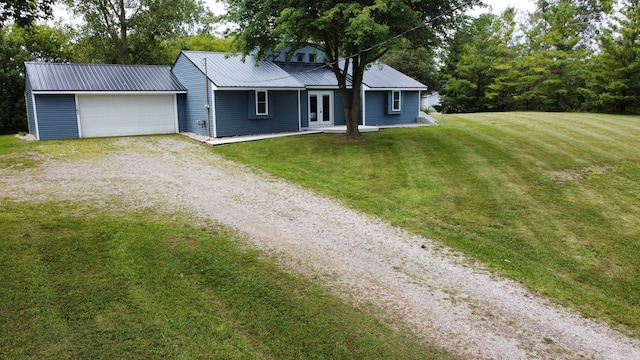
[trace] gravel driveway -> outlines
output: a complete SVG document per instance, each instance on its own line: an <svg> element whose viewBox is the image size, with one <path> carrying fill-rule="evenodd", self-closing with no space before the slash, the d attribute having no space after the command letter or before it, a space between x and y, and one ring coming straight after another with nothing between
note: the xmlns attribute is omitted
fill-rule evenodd
<svg viewBox="0 0 640 360"><path fill-rule="evenodd" d="M506 359L571 359L583 357L598 359L640 359L640 340L629 338L603 324L582 318L572 311L558 307L522 288L519 284L494 275L460 254L428 239L411 234L290 183L254 171L211 155L203 145L175 137L118 139L124 151L109 155L105 158L68 161L63 159L49 160L36 169L0 171L0 196L22 200L57 199L87 200L107 203L124 200L127 206L158 206L191 210L198 216L208 218L244 232L254 246L275 255L289 270L317 276L329 287L353 302L371 304L383 310L389 318L400 319L426 340L469 358Z"/></svg>

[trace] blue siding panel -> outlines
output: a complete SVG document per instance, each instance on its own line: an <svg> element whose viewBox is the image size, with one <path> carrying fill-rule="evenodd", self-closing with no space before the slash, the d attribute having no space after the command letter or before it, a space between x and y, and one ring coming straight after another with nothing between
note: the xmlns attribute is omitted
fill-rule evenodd
<svg viewBox="0 0 640 360"><path fill-rule="evenodd" d="M183 132L187 131L186 129L187 125L186 106L186 94L177 94L176 101L177 99L177 108L178 122L179 132Z"/></svg>
<svg viewBox="0 0 640 360"><path fill-rule="evenodd" d="M344 114L343 106L343 102L339 90L334 90L334 125L338 126L339 125L346 125L346 118Z"/></svg>
<svg viewBox="0 0 640 360"><path fill-rule="evenodd" d="M250 96L248 91L231 91L217 90L215 93L215 105L217 129L217 137L274 133L281 132L291 132L298 131L298 126L297 91L269 91L269 114L268 118L250 119L248 113Z"/></svg>
<svg viewBox="0 0 640 360"><path fill-rule="evenodd" d="M79 138L77 119L75 95L35 95L35 106L38 119L38 127L41 140L58 139L72 139Z"/></svg>
<svg viewBox="0 0 640 360"><path fill-rule="evenodd" d="M392 114L388 114L389 99L390 91L366 91L366 124L371 126L376 125L382 126L389 125L408 124L416 122L416 118L419 114L419 91L402 91L401 96L401 112Z"/></svg>
<svg viewBox="0 0 640 360"><path fill-rule="evenodd" d="M206 91L206 87L205 76L185 55L181 53L173 66L172 70L178 79L187 90L187 94L184 98L185 117L183 122L180 126L180 130L200 134L213 136L213 132L209 132L209 126L210 118L205 107L207 100L205 97ZM202 127L196 123L199 120L204 120L208 123L206 127ZM209 93L209 103L211 103L211 96Z"/></svg>
<svg viewBox="0 0 640 360"><path fill-rule="evenodd" d="M31 84L27 73L25 77L25 101L27 113L28 127L29 133L37 138L38 138L36 123L35 115L35 111Z"/></svg>
<svg viewBox="0 0 640 360"><path fill-rule="evenodd" d="M300 91L300 123L302 128L305 128L309 126L308 104L308 91L304 90L305 91Z"/></svg>

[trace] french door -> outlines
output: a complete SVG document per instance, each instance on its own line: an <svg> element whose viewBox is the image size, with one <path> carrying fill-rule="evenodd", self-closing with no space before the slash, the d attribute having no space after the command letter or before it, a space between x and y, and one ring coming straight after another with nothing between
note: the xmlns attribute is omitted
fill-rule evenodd
<svg viewBox="0 0 640 360"><path fill-rule="evenodd" d="M334 108L333 99L333 92L329 91L310 91L308 94L309 114L308 112L309 127L329 126L333 126L333 106Z"/></svg>

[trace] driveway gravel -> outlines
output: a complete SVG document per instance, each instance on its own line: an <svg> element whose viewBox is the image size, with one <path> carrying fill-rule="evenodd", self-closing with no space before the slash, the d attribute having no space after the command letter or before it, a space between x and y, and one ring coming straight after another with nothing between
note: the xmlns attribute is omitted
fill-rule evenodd
<svg viewBox="0 0 640 360"><path fill-rule="evenodd" d="M613 330L605 324L582 317L573 311L557 306L523 288L519 283L496 276L463 255L436 242L393 227L381 220L351 209L336 201L284 181L212 155L203 144L176 137L151 137L147 138L124 138L117 140L123 150L103 157L71 160L50 159L37 168L21 170L0 170L0 198L12 198L20 201L57 200L92 201L109 205L140 207L149 206L192 211L197 217L210 219L245 233L250 244L272 255L288 270L318 277L326 286L353 303L371 304L382 311L384 320L401 321L426 340L469 359L640 359L640 341Z"/></svg>

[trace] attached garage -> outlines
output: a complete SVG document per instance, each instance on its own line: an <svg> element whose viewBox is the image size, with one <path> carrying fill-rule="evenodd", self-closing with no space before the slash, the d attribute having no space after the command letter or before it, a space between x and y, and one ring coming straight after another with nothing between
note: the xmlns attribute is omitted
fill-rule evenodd
<svg viewBox="0 0 640 360"><path fill-rule="evenodd" d="M54 139L101 137L177 133L179 129L180 119L184 112L179 110L180 97L185 97L186 90L171 72L169 67L156 66L86 64L26 63L26 99L30 133L40 140Z"/></svg>

